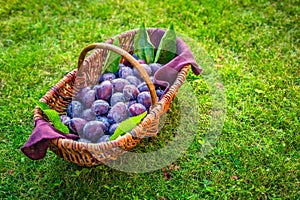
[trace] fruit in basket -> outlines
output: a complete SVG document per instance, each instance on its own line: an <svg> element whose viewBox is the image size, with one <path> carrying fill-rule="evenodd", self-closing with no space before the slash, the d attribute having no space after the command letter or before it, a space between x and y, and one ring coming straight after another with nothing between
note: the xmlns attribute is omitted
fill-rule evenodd
<svg viewBox="0 0 300 200"><path fill-rule="evenodd" d="M120 102L126 102L126 100L123 94L124 93L118 92L117 92L113 94L110 100L110 105L113 106L117 103Z"/></svg>
<svg viewBox="0 0 300 200"><path fill-rule="evenodd" d="M128 108L130 116L133 117L131 116L135 116L139 115L143 113L147 110L145 106L143 104L139 103L135 103L133 104Z"/></svg>
<svg viewBox="0 0 300 200"><path fill-rule="evenodd" d="M129 83L134 85L137 86L140 84L141 84L141 80L134 76L127 76L126 79Z"/></svg>
<svg viewBox="0 0 300 200"><path fill-rule="evenodd" d="M148 109L151 105L152 104L152 100L151 97L150 92L145 91L140 93L139 94L137 97L137 102L143 105Z"/></svg>
<svg viewBox="0 0 300 200"><path fill-rule="evenodd" d="M69 116L65 115L61 115L60 118L61 122L65 125L66 125L67 127L70 122L71 118Z"/></svg>
<svg viewBox="0 0 300 200"><path fill-rule="evenodd" d="M137 87L140 92L149 91L149 89L146 83L147 82L142 82L142 83L137 86L139 87Z"/></svg>
<svg viewBox="0 0 300 200"><path fill-rule="evenodd" d="M83 88L79 93L75 95L76 101L71 102L67 109L67 115L57 116L59 123L63 124L69 127L72 133L79 134L81 139L77 141L86 142L104 142L119 136L124 132L128 132L146 116L147 112L152 103L152 99L147 85L136 68L126 61L123 63L119 63L124 59L119 55L111 52L106 54L107 56L101 72L103 74L99 77L98 84L93 89L90 87ZM137 55L133 55L147 73L153 83L154 83L154 74L163 66L157 62L165 64L176 55L176 38L172 24L162 39L155 55L154 47L150 40L144 24L134 37L134 51ZM157 96L160 100L165 90L156 84L154 84L156 91ZM115 38L114 43L116 46L120 46L118 38ZM110 139L108 136L116 132L119 133ZM53 123L55 120L50 119ZM171 46L171 50L167 48Z"/></svg>
<svg viewBox="0 0 300 200"><path fill-rule="evenodd" d="M85 109L82 114L82 118L86 120L87 121L91 121L95 119L95 113L91 110L93 109L87 108L89 109Z"/></svg>
<svg viewBox="0 0 300 200"><path fill-rule="evenodd" d="M67 115L71 118L77 117L81 117L83 109L83 106L81 102L74 100L68 105L67 110Z"/></svg>
<svg viewBox="0 0 300 200"><path fill-rule="evenodd" d="M83 101L83 97L85 96L87 92L91 90L91 87L87 86L89 87L85 87L80 90L76 95L76 100L80 101L81 103Z"/></svg>
<svg viewBox="0 0 300 200"><path fill-rule="evenodd" d="M117 78L117 79L112 80L112 82L111 82L113 86L113 91L116 92L122 92L125 85L129 85L130 83L125 79L121 78Z"/></svg>
<svg viewBox="0 0 300 200"><path fill-rule="evenodd" d="M110 135L104 135L98 139L96 143L105 142L109 141Z"/></svg>
<svg viewBox="0 0 300 200"><path fill-rule="evenodd" d="M103 123L99 121L89 121L91 122L87 122L83 128L83 131L80 133L79 134L80 138L83 138L88 140L94 143L97 142L98 139L104 135L104 131L102 127L105 126L104 123Z"/></svg>
<svg viewBox="0 0 300 200"><path fill-rule="evenodd" d="M104 116L98 116L97 115L96 120L104 123L108 130L110 128L110 124L108 118Z"/></svg>
<svg viewBox="0 0 300 200"><path fill-rule="evenodd" d="M109 100L113 92L113 86L111 82L109 81L105 81L101 82L98 86L97 84L94 88L96 96L96 99L101 99L107 101ZM116 80L115 78L114 80Z"/></svg>
<svg viewBox="0 0 300 200"><path fill-rule="evenodd" d="M93 103L95 100L95 90L90 90L83 96L82 103L84 106L84 107L89 108L90 108Z"/></svg>
<svg viewBox="0 0 300 200"><path fill-rule="evenodd" d="M118 128L119 124L120 123L115 123L111 125L109 129L109 135L113 135L116 129Z"/></svg>
<svg viewBox="0 0 300 200"><path fill-rule="evenodd" d="M99 100L94 101L91 107L91 109L94 113L96 115L106 115L104 114L108 113L109 108L109 104L108 102L101 99L97 99Z"/></svg>
<svg viewBox="0 0 300 200"><path fill-rule="evenodd" d="M147 85L141 77L138 71L134 68L128 67L121 63L117 72L113 73L106 73L102 74L97 85L94 86L93 89L89 86L83 89L76 95L77 99L72 101L69 105L66 116L61 116L61 121L68 126L71 132L79 135L83 142L89 141L94 143L99 142L108 141L109 135L113 135L121 123L126 121L131 118L138 117L146 112L152 104L152 99ZM153 74L162 66L157 63L151 63L150 65L146 64L141 64L149 76L151 81L154 82ZM158 99L160 99L164 91L158 85L154 84ZM118 130L119 135L124 130Z"/></svg>
<svg viewBox="0 0 300 200"><path fill-rule="evenodd" d="M103 74L99 77L98 84L91 89L91 87L83 88L76 96L81 103L84 110L81 115L76 111L74 116L73 107L77 107L71 103L68 116L72 118L68 124L71 131L79 134L81 138L93 142L101 142L114 139L119 135L132 129L146 114L152 104L152 100L148 86L140 74L138 70L127 61L118 64L113 61L114 55L110 54L105 62L102 71ZM135 51L137 54L133 55L144 69L150 78L150 80L154 83L154 76L155 72L160 69L162 65L158 63L154 63L154 50L143 26L135 38ZM156 91L158 99L160 100L164 91L159 85L154 84ZM164 52L160 49L162 57ZM110 139L109 135L114 135ZM75 105L79 104L75 101Z"/></svg>
<svg viewBox="0 0 300 200"><path fill-rule="evenodd" d="M161 99L162 96L164 92L164 90L160 89L156 89L156 93L158 98Z"/></svg>
<svg viewBox="0 0 300 200"><path fill-rule="evenodd" d="M104 74L100 76L98 83L100 84L101 82L106 81L104 80L110 81L116 78L116 75L113 73L104 73Z"/></svg>
<svg viewBox="0 0 300 200"><path fill-rule="evenodd" d="M78 142L91 143L91 141L83 138L79 138L81 139L78 139Z"/></svg>
<svg viewBox="0 0 300 200"><path fill-rule="evenodd" d="M111 123L119 123L124 120L128 118L129 117L129 113L126 104L122 102L118 102L111 108L107 116L107 117Z"/></svg>
<svg viewBox="0 0 300 200"><path fill-rule="evenodd" d="M83 129L83 128L87 122L85 119L79 118L72 118L70 121L69 126L68 126L70 130L73 134L77 134L78 135L82 133Z"/></svg>
<svg viewBox="0 0 300 200"><path fill-rule="evenodd" d="M162 67L162 65L158 63L152 63L148 65L150 66L152 73L152 75L154 75L156 71Z"/></svg>
<svg viewBox="0 0 300 200"><path fill-rule="evenodd" d="M149 76L152 74L152 71L150 66L146 64L141 64L141 65L145 70ZM137 78L142 79L142 78L139 72L135 67L133 70L134 77L135 75Z"/></svg>
<svg viewBox="0 0 300 200"><path fill-rule="evenodd" d="M131 100L127 102L127 106L128 108L133 104L138 102L135 100Z"/></svg>
<svg viewBox="0 0 300 200"><path fill-rule="evenodd" d="M121 66L119 70L118 71L118 75L120 78L124 78L124 80L127 76L131 76L133 75L133 71L130 67L124 66L122 68Z"/></svg>
<svg viewBox="0 0 300 200"><path fill-rule="evenodd" d="M137 97L139 93L139 91L135 85L125 85L123 89L123 93L124 97L128 100L135 100Z"/></svg>

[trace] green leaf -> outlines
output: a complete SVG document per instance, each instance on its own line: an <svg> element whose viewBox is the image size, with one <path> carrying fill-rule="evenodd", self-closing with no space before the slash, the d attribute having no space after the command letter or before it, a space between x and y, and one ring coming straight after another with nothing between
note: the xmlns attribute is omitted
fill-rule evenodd
<svg viewBox="0 0 300 200"><path fill-rule="evenodd" d="M52 123L55 128L60 131L65 133L69 133L69 129L61 122L60 117L57 111L50 109L50 108L47 104L43 102L37 101L33 99L33 100L41 109L47 116Z"/></svg>
<svg viewBox="0 0 300 200"><path fill-rule="evenodd" d="M115 73L118 71L119 67L120 60L122 56L112 51L109 51L105 60L102 70L102 74L106 72ZM114 45L120 47L120 44L118 38L115 38L113 44Z"/></svg>
<svg viewBox="0 0 300 200"><path fill-rule="evenodd" d="M33 99L34 102L40 107L42 111L47 109L51 109L50 108L46 103L38 101Z"/></svg>
<svg viewBox="0 0 300 200"><path fill-rule="evenodd" d="M111 137L110 135L110 141L114 140L118 137L122 135L127 132L131 131L137 124L139 124L142 119L147 115L147 111L145 111L145 112L137 116L132 117L126 120L122 121Z"/></svg>
<svg viewBox="0 0 300 200"><path fill-rule="evenodd" d="M50 109L45 109L47 110L43 110L43 111L47 116L51 122L52 122L54 127L58 130L65 133L69 133L69 129L60 121L60 117L57 111Z"/></svg>
<svg viewBox="0 0 300 200"><path fill-rule="evenodd" d="M154 46L151 42L144 23L143 22L141 26L139 29L134 38L134 51L137 56L141 59L145 60L147 64L148 63L153 63L154 59Z"/></svg>
<svg viewBox="0 0 300 200"><path fill-rule="evenodd" d="M177 49L176 45L177 39L176 41L176 36L173 25L172 23L167 31L166 31L161 40L157 51L156 54L154 62L156 63L165 64L169 62L175 57Z"/></svg>

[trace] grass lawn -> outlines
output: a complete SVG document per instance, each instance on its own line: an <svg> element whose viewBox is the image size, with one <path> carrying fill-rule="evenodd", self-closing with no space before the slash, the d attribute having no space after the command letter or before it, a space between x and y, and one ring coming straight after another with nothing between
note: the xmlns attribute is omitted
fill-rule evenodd
<svg viewBox="0 0 300 200"><path fill-rule="evenodd" d="M0 158L0 199L171 199L297 199L300 195L300 133L300 118L299 28L299 1L263 1L259 3L248 1L206 1L202 3L181 0L173 1L142 1L138 0L120 1L57 1L34 0L28 1L12 0L8 1L0 0ZM163 168L171 168L172 164L148 173L128 173L116 170L103 165L97 167L87 168L80 167L59 158L49 150L44 160L31 161L21 153L20 148L27 140L33 129L33 110L35 106L29 98L39 99L67 73L75 68L79 54L83 47L90 43L103 41L120 33L140 27L141 22L145 22L146 26L167 28L172 21L176 31L193 39L191 46L203 48L214 63L210 66L203 65L204 73L198 77L190 73L187 78L199 102L199 119L194 119L193 123L199 123L193 142L185 152L174 162L176 169L167 169L168 177L165 177ZM221 78L219 85L225 93L226 107L226 114L221 133L213 149L204 156L199 157L199 152L213 117L211 111L214 105L208 80L211 70ZM137 150L151 150L162 146L172 138L176 121L178 98L172 105L166 120L170 122L162 129L157 139L141 143Z"/></svg>

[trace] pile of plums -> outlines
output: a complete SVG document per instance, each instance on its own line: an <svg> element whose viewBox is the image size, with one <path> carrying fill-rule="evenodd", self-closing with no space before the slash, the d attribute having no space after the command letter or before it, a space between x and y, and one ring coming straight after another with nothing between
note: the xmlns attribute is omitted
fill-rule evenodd
<svg viewBox="0 0 300 200"><path fill-rule="evenodd" d="M71 133L76 134L80 136L79 142L96 143L108 141L110 136L113 134L121 122L131 117L139 115L150 109L148 108L152 105L151 96L147 85L141 77L137 69L132 66L129 62L126 61L119 64L119 70L115 73L105 73L100 76L98 84L81 89L76 95L67 108L67 115L62 115L61 120L69 129ZM158 63L145 64L147 63L143 60L139 60L136 55L133 54L150 77L154 82L153 75L162 65ZM164 87L154 84L156 89L156 93L159 99L161 98L164 92Z"/></svg>

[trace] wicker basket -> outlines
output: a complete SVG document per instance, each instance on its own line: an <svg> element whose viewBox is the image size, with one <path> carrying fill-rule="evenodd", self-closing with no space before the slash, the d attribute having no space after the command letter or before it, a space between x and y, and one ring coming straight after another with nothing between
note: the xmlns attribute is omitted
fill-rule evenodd
<svg viewBox="0 0 300 200"><path fill-rule="evenodd" d="M108 51L113 51L121 55L123 59L127 59L134 67L136 67L147 84L149 88L152 100L152 104L146 117L131 131L113 141L98 143L89 143L79 142L74 140L58 138L50 141L50 149L56 154L66 160L81 166L90 166L99 165L116 159L130 149L137 145L142 138L149 137L153 137L157 135L159 121L161 116L168 111L171 102L177 94L178 90L184 81L191 65L184 66L180 71L175 81L170 87L167 93L157 103L157 98L154 86L146 72L140 65L128 52L133 53L133 46L134 36L138 30L132 30L119 35L116 39L119 39L120 44L120 48L112 45L113 40L110 40L105 43L99 43L88 45L80 54L78 62L78 68L70 72L44 95L40 100L46 103L60 114L66 114L66 108L76 93L80 89L90 85L96 84L103 64L107 55ZM42 119L47 120L47 118L42 112L40 108L36 107L34 111L34 120ZM96 50L85 59L86 54L95 48ZM150 35L153 29L147 29L147 31Z"/></svg>

